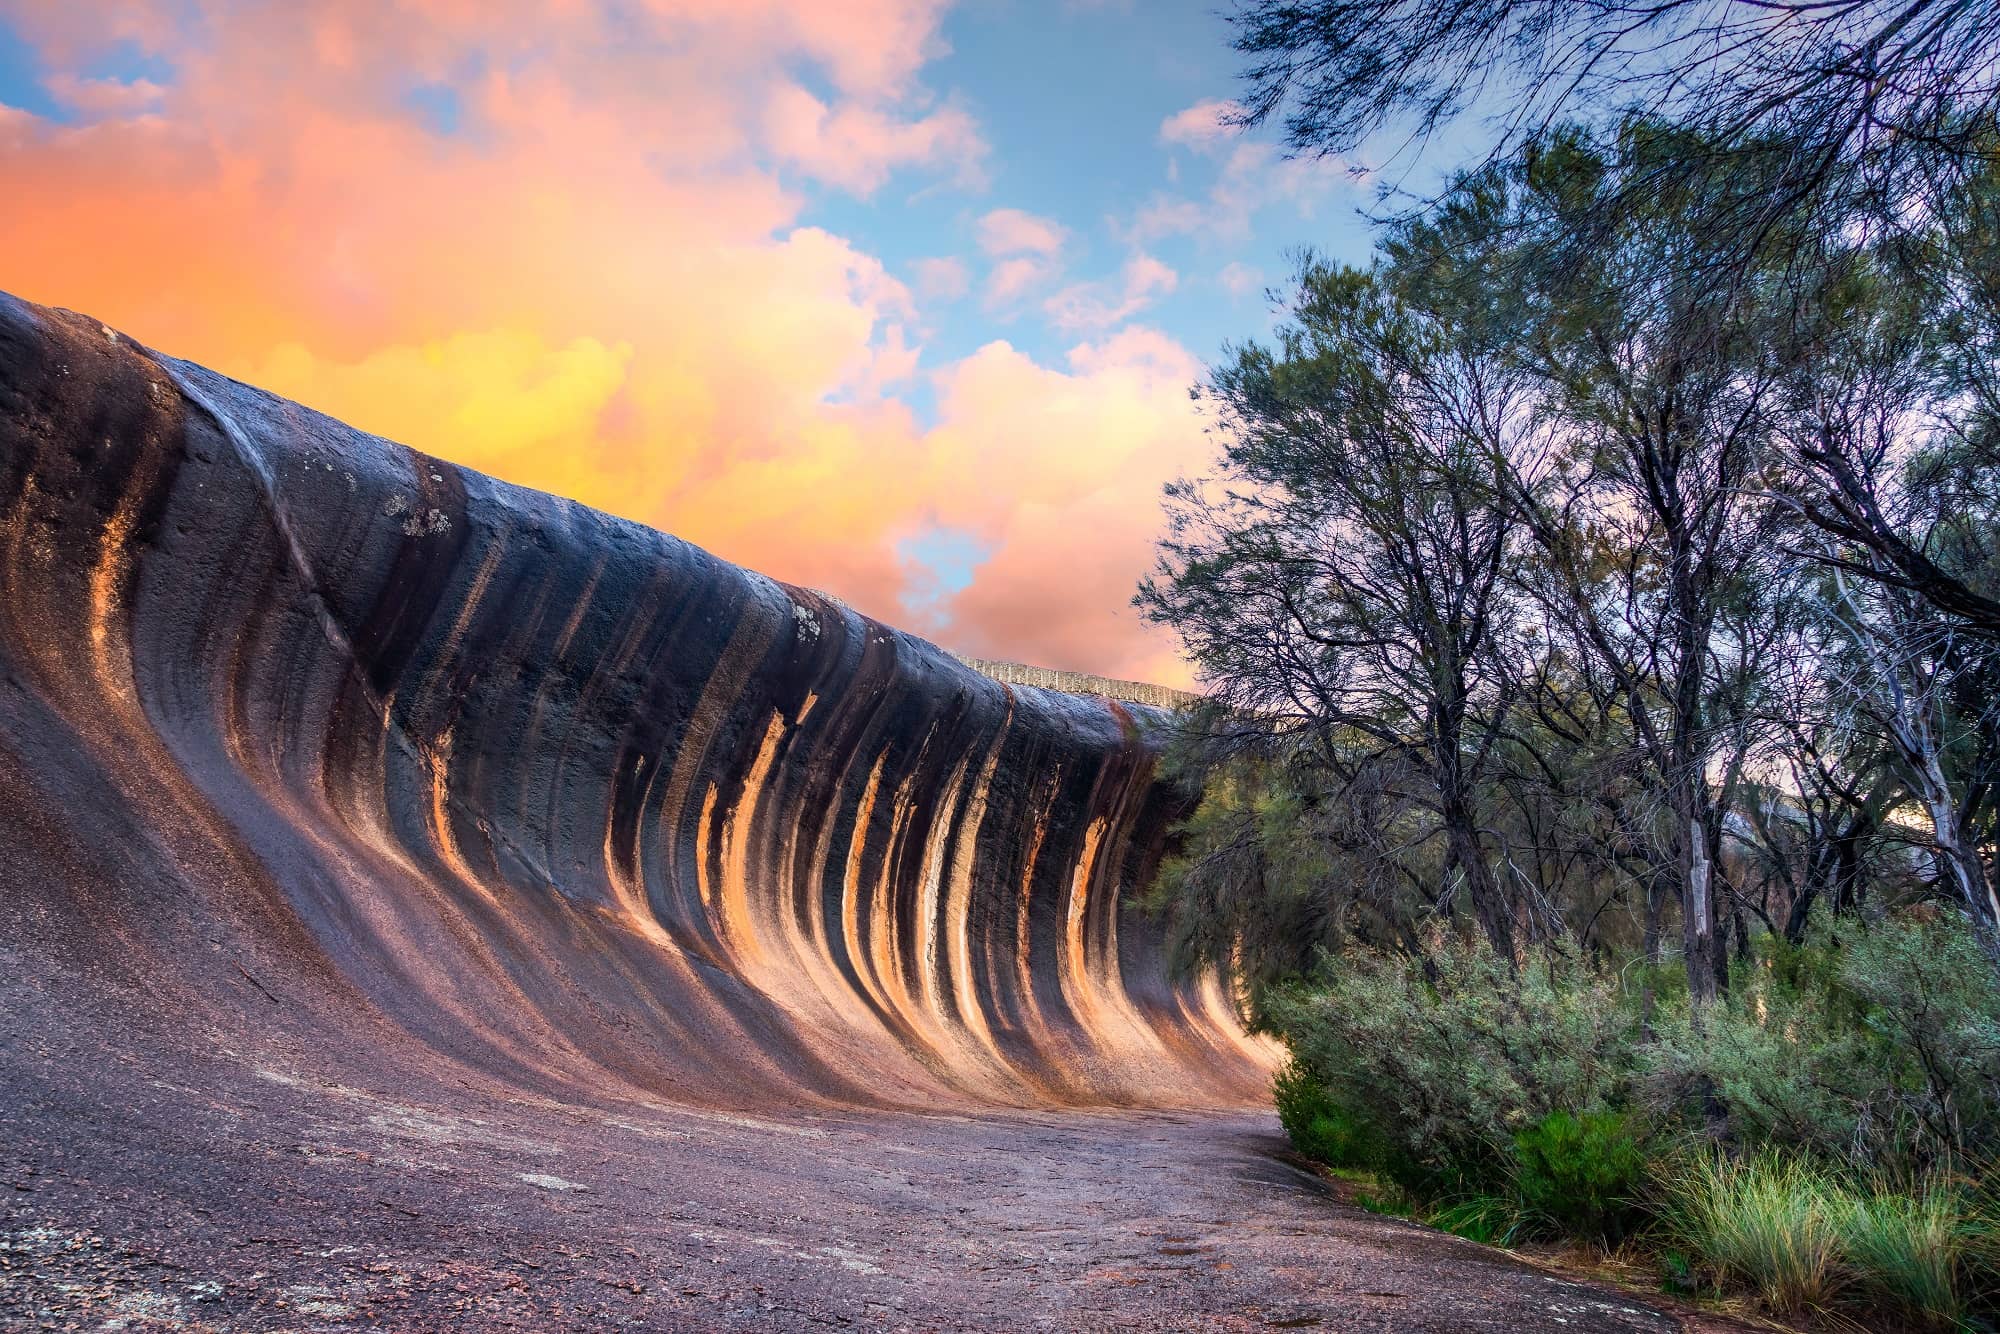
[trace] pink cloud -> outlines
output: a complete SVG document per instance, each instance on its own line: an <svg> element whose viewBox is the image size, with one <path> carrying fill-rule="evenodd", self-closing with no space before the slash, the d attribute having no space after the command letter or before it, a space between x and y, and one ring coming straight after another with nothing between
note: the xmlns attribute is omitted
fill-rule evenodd
<svg viewBox="0 0 2000 1334"><path fill-rule="evenodd" d="M1178 285L1178 274L1170 267L1151 256L1140 252L1127 260L1116 285L1103 282L1073 284L1048 299L1043 307L1054 325L1066 331L1105 329L1122 322L1149 306L1157 296L1173 292Z"/></svg>
<svg viewBox="0 0 2000 1334"><path fill-rule="evenodd" d="M992 309L1012 304L1052 279L1059 271L1059 265L1049 260L1035 256L1020 256L1000 262L991 269L985 291L985 304Z"/></svg>
<svg viewBox="0 0 2000 1334"><path fill-rule="evenodd" d="M976 654L1181 684L1189 679L1170 637L1144 626L1128 603L1137 581L1151 565L1154 540L1160 530L1160 486L1177 475L1200 470L1210 447L1186 388L1201 369L1188 351L1159 331L1133 326L1100 343L1086 343L1070 351L1067 370L1041 366L1004 342L989 344L939 377L941 421L925 443L942 485L937 521L976 535L991 552L972 583L944 605L959 647Z"/></svg>
<svg viewBox="0 0 2000 1334"><path fill-rule="evenodd" d="M1003 208L990 211L979 219L978 236L981 247L987 254L996 258L1024 254L1052 257L1060 253L1066 241L1068 231L1054 220L1014 208Z"/></svg>
<svg viewBox="0 0 2000 1334"><path fill-rule="evenodd" d="M1288 204L1301 218L1309 218L1315 209L1337 190L1366 178L1367 174L1334 159L1284 158L1269 144L1241 140L1230 147L1212 184L1202 197L1158 194L1137 210L1128 226L1116 229L1128 243L1140 245L1178 234L1238 242L1248 237L1254 216L1267 208Z"/></svg>
<svg viewBox="0 0 2000 1334"><path fill-rule="evenodd" d="M971 116L953 105L913 119L903 119L876 106L850 103L834 110L797 84L786 82L773 91L766 119L767 142L781 158L823 181L862 195L871 193L903 166L947 166L960 184L973 185L983 182L982 163L988 149Z"/></svg>
<svg viewBox="0 0 2000 1334"><path fill-rule="evenodd" d="M1210 149L1239 132L1227 122L1243 113L1242 105L1232 100L1212 99L1197 103L1164 119L1158 131L1163 142L1204 150Z"/></svg>
<svg viewBox="0 0 2000 1334"><path fill-rule="evenodd" d="M758 63L772 50L790 50L817 60L828 72L842 94L902 95L927 61L948 50L937 29L947 0L729 0L643 0L644 8L670 30L693 31L706 50Z"/></svg>
<svg viewBox="0 0 2000 1334"><path fill-rule="evenodd" d="M160 85L144 78L127 81L110 78L88 78L69 73L58 73L45 80L45 86L56 100L75 110L94 116L132 116L157 109L167 90Z"/></svg>
<svg viewBox="0 0 2000 1334"><path fill-rule="evenodd" d="M952 300L962 296L969 290L970 278L965 262L954 257L934 257L916 260L912 266L917 295L924 299Z"/></svg>
<svg viewBox="0 0 2000 1334"><path fill-rule="evenodd" d="M1233 298L1240 299L1262 289L1266 278L1260 269L1240 261L1232 261L1219 272L1217 280L1224 290Z"/></svg>

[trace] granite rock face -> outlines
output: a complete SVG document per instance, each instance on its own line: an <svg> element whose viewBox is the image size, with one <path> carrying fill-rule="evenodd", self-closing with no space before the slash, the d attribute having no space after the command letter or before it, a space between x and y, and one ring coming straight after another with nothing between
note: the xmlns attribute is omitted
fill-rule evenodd
<svg viewBox="0 0 2000 1334"><path fill-rule="evenodd" d="M446 464L136 344L94 321L0 296L0 970L21 1042L38 1024L147 1035L150 1049L266 1032L348 1067L454 1069L559 1102L594 1093L717 1105L1188 1105L1257 1100L1268 1084L1269 1052L1244 1035L1220 986L1169 981L1155 927L1120 904L1158 860L1179 800L1155 780L1148 708L999 684L917 639L652 530Z"/></svg>

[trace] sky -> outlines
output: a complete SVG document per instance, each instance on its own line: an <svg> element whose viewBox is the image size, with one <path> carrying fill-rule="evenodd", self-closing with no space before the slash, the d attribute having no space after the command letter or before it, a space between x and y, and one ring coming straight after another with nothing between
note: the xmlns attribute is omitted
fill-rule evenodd
<svg viewBox="0 0 2000 1334"><path fill-rule="evenodd" d="M1368 254L1369 176L1348 161L1287 159L1271 135L1224 128L1239 66L1216 0L321 0L0 0L0 290L89 313L135 337L449 460L657 526L774 577L815 588L960 652L1176 685L1192 682L1170 633L1143 624L1129 601L1161 531L1161 485L1205 471L1216 447L1187 391L1229 343L1269 332L1268 286L1283 282L1299 246L1358 263Z"/></svg>

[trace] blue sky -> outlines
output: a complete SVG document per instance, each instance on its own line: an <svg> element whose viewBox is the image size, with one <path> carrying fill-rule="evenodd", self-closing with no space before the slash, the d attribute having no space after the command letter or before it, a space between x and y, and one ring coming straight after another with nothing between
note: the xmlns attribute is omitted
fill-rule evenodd
<svg viewBox="0 0 2000 1334"><path fill-rule="evenodd" d="M876 253L905 264L940 253L977 255L977 220L988 207L1015 208L1056 220L1068 230L1061 279L1035 291L1042 299L1076 282L1119 283L1120 271L1134 252L1150 255L1176 271L1175 289L1154 297L1132 316L1163 330L1206 359L1223 344L1269 328L1263 287L1283 280L1300 245L1364 263L1372 241L1358 210L1372 201L1372 185L1348 181L1336 164L1302 198L1253 203L1240 226L1208 225L1133 235L1136 217L1149 203L1206 201L1240 142L1223 138L1207 151L1162 139L1162 125L1188 109L1234 96L1239 58L1228 47L1230 28L1209 3L1081 4L1050 0L978 0L947 12L941 32L951 51L925 68L925 82L946 98L957 98L977 117L990 148L982 197L924 188L882 191L865 201L831 192L815 199L811 214L839 233L866 236ZM990 307L976 288L939 315L934 347L942 356L963 355L995 336L1047 358L1061 354L1083 330L1055 326L1033 298ZM1275 166L1275 135L1260 133L1249 141L1266 150ZM1247 194L1267 185L1262 168L1244 178Z"/></svg>

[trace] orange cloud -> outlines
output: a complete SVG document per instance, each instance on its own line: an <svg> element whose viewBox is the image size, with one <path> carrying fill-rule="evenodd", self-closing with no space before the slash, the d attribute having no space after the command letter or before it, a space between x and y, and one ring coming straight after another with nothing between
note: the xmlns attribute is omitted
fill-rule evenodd
<svg viewBox="0 0 2000 1334"><path fill-rule="evenodd" d="M1126 603L1158 527L1158 483L1199 463L1204 446L1184 392L1199 367L1164 335L1131 329L1046 367L1002 343L932 370L938 419L927 427L896 395L922 368L916 295L855 242L806 224L793 174L864 194L904 169L975 185L983 142L971 115L922 86L923 65L941 49L938 0L654 0L616 8L578 3L316 0L269 8L174 0L55 6L0 0L0 13L42 56L75 120L60 124L0 106L0 289L94 314L142 339L462 463L660 526L775 576L827 589L874 613L898 618L914 576L898 544L940 526L975 534L990 555L967 588L938 603L927 626L956 648L1067 667L1177 679L1170 645L1142 632ZM983 215L978 234L1011 301L1053 278L1067 235L1055 221L1004 208ZM85 74L109 41L131 42L172 69L172 77L107 86ZM440 135L406 101L426 83L455 90L458 132ZM947 259L910 270L925 298L965 291L965 266ZM1167 281L1151 272L1126 277L1144 295ZM802 61L820 71L811 93L795 74Z"/></svg>
<svg viewBox="0 0 2000 1334"><path fill-rule="evenodd" d="M977 654L1183 685L1189 677L1169 636L1142 628L1128 604L1138 577L1151 567L1153 543L1160 530L1160 487L1173 477L1202 470L1210 447L1186 388L1201 368L1182 347L1158 331L1133 326L1098 344L1083 344L1070 351L1067 370L1041 366L1004 342L991 343L940 376L941 421L925 442L953 503L938 510L941 522L977 534L993 552L970 585L941 606L961 647Z"/></svg>
<svg viewBox="0 0 2000 1334"><path fill-rule="evenodd" d="M420 345L388 345L353 363L325 362L299 343L285 343L241 370L243 378L348 420L368 419L377 432L400 440L423 441L429 451L459 459L478 457L490 471L536 474L546 488L572 494L595 490L599 476L617 469L605 446L603 418L627 383L633 355L631 344L609 346L586 336L552 347L533 331L521 328L458 333Z"/></svg>

